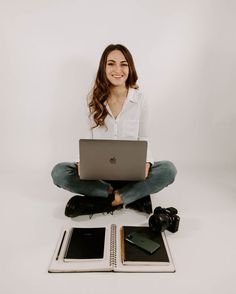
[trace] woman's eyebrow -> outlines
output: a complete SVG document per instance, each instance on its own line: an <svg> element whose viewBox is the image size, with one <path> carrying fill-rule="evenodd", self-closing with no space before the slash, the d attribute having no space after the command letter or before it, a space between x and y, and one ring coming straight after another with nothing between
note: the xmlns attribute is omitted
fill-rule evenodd
<svg viewBox="0 0 236 294"><path fill-rule="evenodd" d="M109 59L111 60L107 60L107 62L115 62L117 61L113 60ZM119 63L128 63L126 62L128 61L124 60Z"/></svg>

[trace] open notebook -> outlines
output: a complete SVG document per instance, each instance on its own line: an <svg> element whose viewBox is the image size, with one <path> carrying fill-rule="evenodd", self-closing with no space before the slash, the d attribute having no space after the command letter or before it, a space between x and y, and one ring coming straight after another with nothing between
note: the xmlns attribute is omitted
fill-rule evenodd
<svg viewBox="0 0 236 294"><path fill-rule="evenodd" d="M125 272L175 272L175 268L166 239L165 233L155 234L151 233L149 227L133 226L118 226L113 224L102 227L76 227L63 229L60 236L48 269L49 273L64 272L89 272L102 271ZM148 234L153 241L158 242L160 246L158 250L151 254L125 241L125 237L132 232L136 232Z"/></svg>

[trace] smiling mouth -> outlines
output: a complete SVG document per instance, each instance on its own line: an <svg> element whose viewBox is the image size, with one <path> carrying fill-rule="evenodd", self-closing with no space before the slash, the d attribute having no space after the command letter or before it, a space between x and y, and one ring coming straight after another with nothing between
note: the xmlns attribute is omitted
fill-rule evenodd
<svg viewBox="0 0 236 294"><path fill-rule="evenodd" d="M112 75L112 77L119 79L119 78L123 78L123 75Z"/></svg>

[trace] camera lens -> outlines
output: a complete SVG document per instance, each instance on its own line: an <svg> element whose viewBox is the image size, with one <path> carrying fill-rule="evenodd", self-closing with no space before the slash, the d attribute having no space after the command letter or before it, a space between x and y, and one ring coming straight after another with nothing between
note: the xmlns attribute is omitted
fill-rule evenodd
<svg viewBox="0 0 236 294"><path fill-rule="evenodd" d="M168 228L169 224L169 217L167 215L163 214L153 214L149 219L149 227L150 227L152 231L157 232L162 232Z"/></svg>

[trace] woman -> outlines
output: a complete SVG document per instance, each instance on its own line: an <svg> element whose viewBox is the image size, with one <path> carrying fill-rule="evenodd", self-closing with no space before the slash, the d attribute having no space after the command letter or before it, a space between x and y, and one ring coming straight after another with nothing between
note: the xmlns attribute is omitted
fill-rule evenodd
<svg viewBox="0 0 236 294"><path fill-rule="evenodd" d="M114 45L109 45L104 51L101 58L95 82L89 102L90 120L90 134L93 139L148 140L147 131L147 109L145 100L136 83L138 78L135 68L132 56L127 48L119 44ZM80 179L80 163L60 163L55 166L52 171L52 176L54 184L71 192L80 194L85 196L77 195L71 198L67 204L65 214L70 217L73 217L84 214L91 214L101 212L110 212L123 206L150 213L152 212L152 208L150 194L156 193L173 182L176 175L176 169L172 162L166 161L154 162L152 158L151 152L148 144L146 168L146 179L142 181L129 182L109 181L89 181Z"/></svg>

